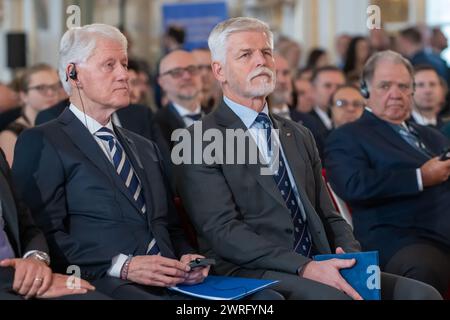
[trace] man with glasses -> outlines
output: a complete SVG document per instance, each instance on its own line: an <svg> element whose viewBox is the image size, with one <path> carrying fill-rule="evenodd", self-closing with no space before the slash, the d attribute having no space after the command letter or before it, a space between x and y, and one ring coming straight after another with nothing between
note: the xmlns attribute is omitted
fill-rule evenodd
<svg viewBox="0 0 450 320"><path fill-rule="evenodd" d="M364 98L360 94L359 90L352 86L348 85L345 85L338 88L332 96L330 100L331 110L331 116L334 128L340 127L345 124L355 121L360 118L364 110L365 104Z"/></svg>
<svg viewBox="0 0 450 320"><path fill-rule="evenodd" d="M165 93L168 101L168 104L157 112L154 119L156 125L159 129L170 149L172 148L173 144L171 140L171 135L174 130L188 127L201 118L202 114L200 102L202 89L202 83L197 62L191 53L181 50L177 50L170 53L160 60L158 82Z"/></svg>
<svg viewBox="0 0 450 320"><path fill-rule="evenodd" d="M363 250L379 250L382 270L422 281L433 286L442 293L446 292L450 276L450 161L439 158L443 150L450 143L442 134L430 128L406 122L410 115L414 91L414 72L410 63L399 54L391 51L384 51L371 56L364 69L361 93L367 100L367 108L360 119L335 130L328 138L325 152L328 178L334 191L352 207L355 237L361 242Z"/></svg>

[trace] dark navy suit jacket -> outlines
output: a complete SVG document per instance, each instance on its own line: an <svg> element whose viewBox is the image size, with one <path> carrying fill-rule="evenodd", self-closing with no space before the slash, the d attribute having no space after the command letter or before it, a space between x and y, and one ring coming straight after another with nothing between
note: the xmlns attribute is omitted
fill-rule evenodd
<svg viewBox="0 0 450 320"><path fill-rule="evenodd" d="M31 210L37 224L43 229L48 241L56 270L63 271L69 265L77 265L81 267L81 277L88 279L95 279L104 276L111 263L111 259L119 254L145 255L152 231L163 256L174 258L191 251L178 224L161 161L161 157L154 143L125 129L115 127L115 132L141 182L147 207L147 215L142 215L123 182L91 134L69 109L66 109L59 118L37 127L24 131L17 141L13 169L13 176L21 195Z"/></svg>
<svg viewBox="0 0 450 320"><path fill-rule="evenodd" d="M391 256L403 246L418 242L422 239L430 240L450 248L450 181L419 191L416 170L430 159L407 143L387 123L366 110L360 119L335 130L328 138L325 151L328 177L334 191L342 198L349 203L352 209L355 235L365 250L379 250L382 264L386 263ZM448 144L448 140L437 131L426 127L411 124L427 148L437 157Z"/></svg>

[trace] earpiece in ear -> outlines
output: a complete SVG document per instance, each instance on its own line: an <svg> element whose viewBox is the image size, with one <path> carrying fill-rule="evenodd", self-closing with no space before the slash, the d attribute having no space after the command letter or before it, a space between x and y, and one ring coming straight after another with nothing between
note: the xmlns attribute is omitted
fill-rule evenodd
<svg viewBox="0 0 450 320"><path fill-rule="evenodd" d="M367 84L365 80L362 80L360 84L360 92L364 99L369 99L370 95L370 93Z"/></svg>
<svg viewBox="0 0 450 320"><path fill-rule="evenodd" d="M68 77L73 80L77 80L77 74L76 67L74 63L71 63L72 68L70 69Z"/></svg>

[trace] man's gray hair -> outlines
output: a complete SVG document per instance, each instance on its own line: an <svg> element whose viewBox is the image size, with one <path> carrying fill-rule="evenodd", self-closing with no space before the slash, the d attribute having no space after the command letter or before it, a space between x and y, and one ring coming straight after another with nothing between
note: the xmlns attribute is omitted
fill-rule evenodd
<svg viewBox="0 0 450 320"><path fill-rule="evenodd" d="M76 27L69 30L64 34L60 42L59 57L59 66L58 70L60 79L66 92L70 95L71 93L71 86L67 79L67 68L69 64L73 63L76 65L86 62L92 55L97 43L97 39L108 39L116 41L122 45L125 50L127 50L128 45L126 37L115 27L104 24L92 24L81 27Z"/></svg>
<svg viewBox="0 0 450 320"><path fill-rule="evenodd" d="M267 36L269 40L271 49L273 49L273 34L266 23L258 19L246 17L238 17L229 19L218 24L211 32L208 39L208 45L210 49L213 62L214 61L218 61L225 64L228 38L231 34L239 32L252 31L264 32Z"/></svg>
<svg viewBox="0 0 450 320"><path fill-rule="evenodd" d="M366 63L364 67L362 75L362 79L368 87L370 85L374 75L375 69L380 62L388 61L395 64L401 64L405 66L409 73L411 78L412 83L414 80L414 69L411 63L399 53L389 50L378 52L370 57Z"/></svg>

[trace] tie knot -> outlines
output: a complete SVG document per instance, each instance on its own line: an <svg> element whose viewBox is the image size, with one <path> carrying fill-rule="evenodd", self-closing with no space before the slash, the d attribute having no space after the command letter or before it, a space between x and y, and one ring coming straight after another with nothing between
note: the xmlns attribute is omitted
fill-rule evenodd
<svg viewBox="0 0 450 320"><path fill-rule="evenodd" d="M192 114L184 115L187 117L193 120L193 121L197 121L201 119L202 116L201 113L195 113L197 114Z"/></svg>
<svg viewBox="0 0 450 320"><path fill-rule="evenodd" d="M270 128L271 128L271 121L268 115L262 112L260 113L259 113L255 120L255 122L262 124L265 129Z"/></svg>
<svg viewBox="0 0 450 320"><path fill-rule="evenodd" d="M106 141L110 141L115 139L115 137L113 131L105 127L103 127L96 132L95 131L95 136L96 136L101 139Z"/></svg>

